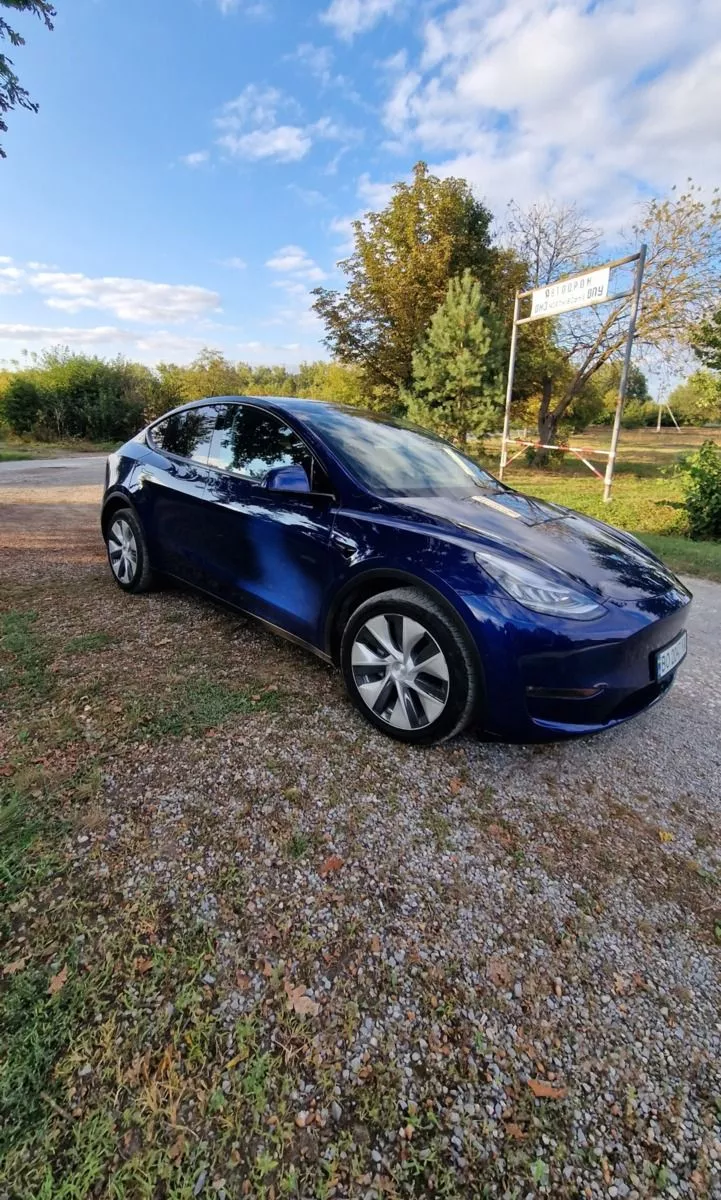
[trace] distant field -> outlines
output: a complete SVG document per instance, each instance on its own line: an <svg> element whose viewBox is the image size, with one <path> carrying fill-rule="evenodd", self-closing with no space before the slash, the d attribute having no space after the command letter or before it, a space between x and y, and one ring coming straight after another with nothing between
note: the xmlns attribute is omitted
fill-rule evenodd
<svg viewBox="0 0 721 1200"><path fill-rule="evenodd" d="M712 440L721 446L721 427L700 428L696 427L682 427L679 431L672 427L664 427L658 432L653 428L645 427L640 429L622 430L618 450L617 469L622 470L631 465L644 467L672 465L678 458L697 449L705 440ZM570 442L573 447L606 450L610 449L611 427L597 426L571 437ZM499 435L485 439L486 452L500 458L501 439ZM535 430L528 429L525 433L521 430L513 430L515 435L531 441L537 436ZM582 464L575 464L570 457L564 468L590 474ZM600 455L592 460L597 468L602 471L605 467L605 456ZM515 464L511 464L509 471L515 470Z"/></svg>

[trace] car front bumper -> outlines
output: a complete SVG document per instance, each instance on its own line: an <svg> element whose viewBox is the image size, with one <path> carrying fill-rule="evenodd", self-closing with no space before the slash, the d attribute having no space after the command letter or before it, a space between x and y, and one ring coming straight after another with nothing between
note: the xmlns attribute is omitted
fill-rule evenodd
<svg viewBox="0 0 721 1200"><path fill-rule="evenodd" d="M678 667L661 680L656 679L655 655L687 628L691 595L679 587L665 596L633 603L607 602L607 614L593 622L547 620L526 612L513 602L485 597L475 616L476 640L483 666L485 701L482 725L489 735L511 741L541 741L599 732L627 720L659 701L673 684Z"/></svg>

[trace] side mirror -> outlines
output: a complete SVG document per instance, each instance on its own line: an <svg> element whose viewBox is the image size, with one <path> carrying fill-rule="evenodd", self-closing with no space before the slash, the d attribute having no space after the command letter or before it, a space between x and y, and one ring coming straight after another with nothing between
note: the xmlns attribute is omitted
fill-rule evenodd
<svg viewBox="0 0 721 1200"><path fill-rule="evenodd" d="M309 493L311 489L308 477L303 466L296 464L271 469L267 474L264 481L264 486L270 490L286 492L303 493Z"/></svg>

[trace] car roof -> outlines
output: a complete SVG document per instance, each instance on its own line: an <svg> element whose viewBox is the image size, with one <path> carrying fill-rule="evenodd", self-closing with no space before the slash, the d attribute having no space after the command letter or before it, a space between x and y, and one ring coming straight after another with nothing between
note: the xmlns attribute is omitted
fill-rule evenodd
<svg viewBox="0 0 721 1200"><path fill-rule="evenodd" d="M172 411L180 411L219 402L244 402L259 403L270 408L283 409L300 414L314 408L322 407L327 408L345 408L345 406L329 401L307 398L258 395L247 394L241 395L230 395L206 397L183 405Z"/></svg>

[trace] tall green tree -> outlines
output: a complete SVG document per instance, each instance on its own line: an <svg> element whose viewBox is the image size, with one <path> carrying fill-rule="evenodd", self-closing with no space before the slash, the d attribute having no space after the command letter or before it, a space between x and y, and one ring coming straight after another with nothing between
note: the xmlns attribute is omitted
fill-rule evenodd
<svg viewBox="0 0 721 1200"><path fill-rule="evenodd" d="M519 281L516 257L491 246L490 228L492 217L488 208L475 198L467 182L457 178L440 179L430 174L424 162L415 166L411 183L397 183L387 206L354 222L354 253L339 265L348 279L345 291L316 288L314 308L326 325L326 344L339 362L356 364L382 404L394 401L400 389L410 389L413 376L413 354L424 335L434 312L444 299L450 279L469 269L479 281L486 297L500 302L499 292L505 292L509 309L513 292Z"/></svg>
<svg viewBox="0 0 721 1200"><path fill-rule="evenodd" d="M38 104L31 99L27 90L20 85L19 79L14 70L13 61L0 51L0 133L7 133L6 114L15 108L20 107L34 112L38 112ZM53 30L53 19L56 15L56 10L49 0L0 0L0 5L20 13L28 12L40 18L49 30ZM8 41L13 48L25 45L25 40L0 14L0 41ZM5 151L0 143L0 157L6 157Z"/></svg>
<svg viewBox="0 0 721 1200"><path fill-rule="evenodd" d="M502 403L503 339L501 323L483 296L480 285L469 269L462 276L451 279L445 298L433 316L424 343L413 353L413 387L407 398L408 418L464 445L470 435L481 436L497 424Z"/></svg>
<svg viewBox="0 0 721 1200"><path fill-rule="evenodd" d="M721 422L721 377L708 370L699 370L690 376L670 394L668 404L679 423L691 425L701 425Z"/></svg>
<svg viewBox="0 0 721 1200"><path fill-rule="evenodd" d="M692 336L692 347L704 366L713 370L721 371L721 307L719 307L704 320L699 323Z"/></svg>

